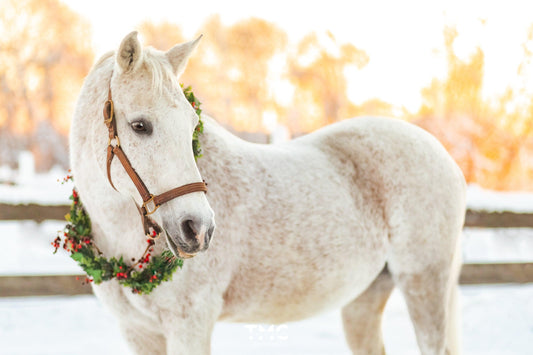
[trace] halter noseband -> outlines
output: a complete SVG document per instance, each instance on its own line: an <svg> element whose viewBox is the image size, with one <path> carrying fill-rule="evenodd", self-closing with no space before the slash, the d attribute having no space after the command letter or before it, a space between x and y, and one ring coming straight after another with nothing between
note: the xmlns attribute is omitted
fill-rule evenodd
<svg viewBox="0 0 533 355"><path fill-rule="evenodd" d="M112 187L116 190L111 178L111 164L114 156L117 156L126 172L142 197L143 203L141 207L136 205L141 215L144 231L148 238L156 239L161 233L162 229L149 215L153 214L159 207L160 205L180 196L195 192L207 192L207 185L203 182L197 182L184 185L154 196L150 192L129 161L121 147L119 138L117 132L116 120L114 110L114 106L111 93L111 89L109 86L108 97L103 109L104 122L108 128L109 138L107 150L107 177ZM115 140L115 145L112 144Z"/></svg>

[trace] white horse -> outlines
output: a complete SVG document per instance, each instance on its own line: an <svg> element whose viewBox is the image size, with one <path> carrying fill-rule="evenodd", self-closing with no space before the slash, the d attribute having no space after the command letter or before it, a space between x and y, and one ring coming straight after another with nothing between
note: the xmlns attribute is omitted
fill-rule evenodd
<svg viewBox="0 0 533 355"><path fill-rule="evenodd" d="M382 309L395 285L404 295L422 354L458 354L456 292L460 264L460 236L465 214L465 183L462 173L440 143L420 128L399 120L380 118L361 118L342 121L285 144L275 145L251 144L232 135L210 118L203 115L205 130L200 139L204 155L196 163L191 148L192 133L198 119L179 86L177 81L198 41L178 45L166 52L141 47L135 32L124 38L117 52L105 55L92 69L83 85L73 120L70 139L72 168L78 190L92 221L95 244L108 256L139 257L147 244L133 199L142 202L134 185L115 158L111 170L116 192L106 177L107 129L103 123L102 109L111 86L121 146L147 187L156 194L177 186L206 179L210 188L207 195L199 191L175 199L159 207L153 218L167 231L168 239L157 239L155 253L169 247L177 254L176 244L195 258L185 260L183 268L148 295L137 295L113 280L94 287L95 294L118 318L122 331L135 354L210 354L210 337L216 321L282 323L304 319L334 307L341 307L346 339L353 354L384 354L381 332ZM210 247L211 232L192 236L182 224L192 219L208 231L214 224L215 211L217 227Z"/></svg>

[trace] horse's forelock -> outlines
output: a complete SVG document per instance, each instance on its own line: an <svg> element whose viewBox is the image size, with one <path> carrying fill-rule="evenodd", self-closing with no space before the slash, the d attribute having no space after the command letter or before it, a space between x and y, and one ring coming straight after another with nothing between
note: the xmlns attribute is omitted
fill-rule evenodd
<svg viewBox="0 0 533 355"><path fill-rule="evenodd" d="M178 87L178 79L174 73L170 64L167 59L164 55L164 53L149 47L145 49L143 59L144 59L143 63L145 68L151 73L152 77L152 87L160 96L164 91L164 84L168 79L171 83L172 88Z"/></svg>

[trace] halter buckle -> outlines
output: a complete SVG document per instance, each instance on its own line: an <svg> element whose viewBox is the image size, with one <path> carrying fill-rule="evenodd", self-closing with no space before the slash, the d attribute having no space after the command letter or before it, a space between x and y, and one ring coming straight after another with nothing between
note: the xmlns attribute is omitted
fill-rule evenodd
<svg viewBox="0 0 533 355"><path fill-rule="evenodd" d="M105 124L109 127L113 119L114 113L114 104L112 100L113 99L108 99L104 105L104 117L109 117L106 119L104 119Z"/></svg>
<svg viewBox="0 0 533 355"><path fill-rule="evenodd" d="M143 202L142 206L145 210L146 211L146 215L150 215L156 212L159 207L154 201L154 196L153 194L149 195L151 196L150 199L144 202Z"/></svg>

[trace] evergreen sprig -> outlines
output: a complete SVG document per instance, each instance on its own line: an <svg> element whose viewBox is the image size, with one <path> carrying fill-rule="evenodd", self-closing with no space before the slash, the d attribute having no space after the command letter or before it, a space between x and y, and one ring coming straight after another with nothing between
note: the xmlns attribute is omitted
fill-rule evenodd
<svg viewBox="0 0 533 355"><path fill-rule="evenodd" d="M202 152L200 144L199 137L203 132L203 123L201 117L202 110L200 109L201 103L195 96L190 85L184 88L182 84L181 84L184 94L187 99L191 104L199 118L199 121L193 133L193 138L192 143L193 151L195 159L202 157Z"/></svg>

